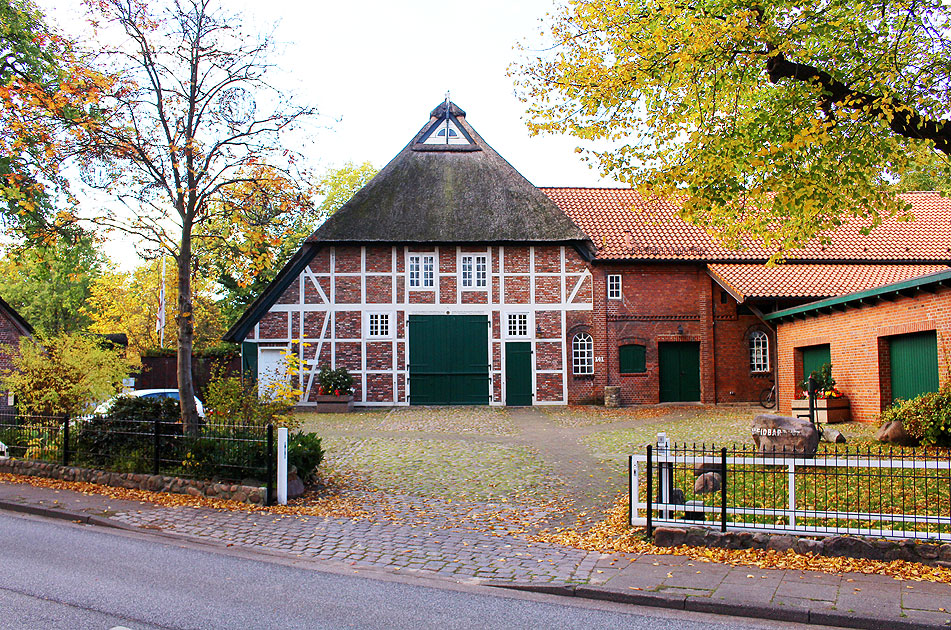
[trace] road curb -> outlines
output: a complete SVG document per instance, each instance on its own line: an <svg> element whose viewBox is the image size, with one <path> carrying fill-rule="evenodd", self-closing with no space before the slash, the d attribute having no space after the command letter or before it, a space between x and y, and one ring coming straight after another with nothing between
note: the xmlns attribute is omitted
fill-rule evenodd
<svg viewBox="0 0 951 630"><path fill-rule="evenodd" d="M736 617L762 619L867 630L933 630L949 626L893 619L886 619L874 617L859 617L854 614L844 614L833 611L819 611L808 609L795 609L761 605L711 601L695 597L675 596L649 592L623 592L586 585L560 585L485 581L483 585L505 589L577 597L587 599L659 608L664 608Z"/></svg>
<svg viewBox="0 0 951 630"><path fill-rule="evenodd" d="M85 524L100 526L129 531L137 531L137 528L121 523L112 520L104 517L66 510L24 504L0 500L0 510L15 512Z"/></svg>

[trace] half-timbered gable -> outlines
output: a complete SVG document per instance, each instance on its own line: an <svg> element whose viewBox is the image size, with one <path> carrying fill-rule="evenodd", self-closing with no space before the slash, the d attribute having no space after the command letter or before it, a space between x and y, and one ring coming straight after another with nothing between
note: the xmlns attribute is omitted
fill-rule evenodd
<svg viewBox="0 0 951 630"><path fill-rule="evenodd" d="M589 324L594 291L588 263L594 249L588 237L547 197L500 157L465 120L465 112L451 103L434 109L427 124L375 178L314 232L265 293L229 333L229 338L242 343L246 361L266 381L289 352L301 362L302 405L313 404L318 392L314 379L321 366L346 367L355 379L355 402L366 405L439 404L565 404L569 401L570 326L581 317Z"/></svg>

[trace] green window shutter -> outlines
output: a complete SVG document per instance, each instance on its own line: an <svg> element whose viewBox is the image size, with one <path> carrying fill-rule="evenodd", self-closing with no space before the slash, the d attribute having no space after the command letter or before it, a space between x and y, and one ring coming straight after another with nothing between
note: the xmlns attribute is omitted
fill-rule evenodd
<svg viewBox="0 0 951 630"><path fill-rule="evenodd" d="M622 374L635 373L642 373L646 372L646 347L638 344L630 344L619 347L619 369Z"/></svg>
<svg viewBox="0 0 951 630"><path fill-rule="evenodd" d="M258 359L257 344L250 342L242 342L241 346L242 366L242 373L256 380L258 376Z"/></svg>

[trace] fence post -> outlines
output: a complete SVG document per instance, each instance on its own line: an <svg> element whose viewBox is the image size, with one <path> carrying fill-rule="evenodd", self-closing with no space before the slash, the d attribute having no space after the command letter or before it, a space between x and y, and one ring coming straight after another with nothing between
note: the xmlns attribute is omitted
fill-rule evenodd
<svg viewBox="0 0 951 630"><path fill-rule="evenodd" d="M816 379L809 375L807 383L807 389L809 404L809 417L810 421L814 426L817 425L816 418L816 390L818 385Z"/></svg>
<svg viewBox="0 0 951 630"><path fill-rule="evenodd" d="M154 421L153 434L153 474L158 476L160 468L160 420L157 414Z"/></svg>
<svg viewBox="0 0 951 630"><path fill-rule="evenodd" d="M727 451L726 447L722 447L721 450L721 532L726 533L727 529L726 521L727 515Z"/></svg>
<svg viewBox="0 0 951 630"><path fill-rule="evenodd" d="M659 501L666 505L670 503L671 491L673 484L673 462L669 462L659 463L658 469L659 473L658 485L659 489ZM657 444L658 460L662 454L666 459L669 459L670 453L670 441L664 432L657 434ZM665 520L671 517L670 510L665 507L662 511L662 515Z"/></svg>
<svg viewBox="0 0 951 630"><path fill-rule="evenodd" d="M647 537L652 539L652 490L653 472L652 451L652 447L649 443L647 446L647 455L646 468L647 480L646 501Z"/></svg>
<svg viewBox="0 0 951 630"><path fill-rule="evenodd" d="M272 505L274 500L274 455L274 424L268 424L267 429L267 455L266 474L267 478L266 485L266 505Z"/></svg>
<svg viewBox="0 0 951 630"><path fill-rule="evenodd" d="M62 456L63 466L69 466L69 417L68 414L63 416L63 458Z"/></svg>

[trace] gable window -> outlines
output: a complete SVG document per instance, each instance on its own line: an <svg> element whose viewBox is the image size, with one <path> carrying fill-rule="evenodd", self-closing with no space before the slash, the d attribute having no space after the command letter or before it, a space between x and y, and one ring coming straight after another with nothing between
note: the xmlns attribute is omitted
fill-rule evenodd
<svg viewBox="0 0 951 630"><path fill-rule="evenodd" d="M524 313L509 313L507 316L507 332L509 337L528 337L528 314Z"/></svg>
<svg viewBox="0 0 951 630"><path fill-rule="evenodd" d="M575 334L572 340L572 367L574 375L592 375L594 371L593 341L591 335L585 332Z"/></svg>
<svg viewBox="0 0 951 630"><path fill-rule="evenodd" d="M485 288L487 285L487 255L463 255L461 258L461 286L464 288Z"/></svg>
<svg viewBox="0 0 951 630"><path fill-rule="evenodd" d="M767 372L770 370L769 363L769 344L767 334L761 331L755 331L749 336L750 359L750 368L752 372Z"/></svg>
<svg viewBox="0 0 951 630"><path fill-rule="evenodd" d="M407 265L408 275L409 287L415 289L423 289L434 288L435 268L435 255L431 254L415 254L409 256Z"/></svg>
<svg viewBox="0 0 951 630"><path fill-rule="evenodd" d="M367 336L371 338L381 338L390 336L390 313L368 313L367 328Z"/></svg>
<svg viewBox="0 0 951 630"><path fill-rule="evenodd" d="M621 275L607 275L607 287L608 299L622 299L621 280Z"/></svg>
<svg viewBox="0 0 951 630"><path fill-rule="evenodd" d="M625 374L642 373L646 372L646 346L638 344L627 344L619 347L619 369L620 373Z"/></svg>

